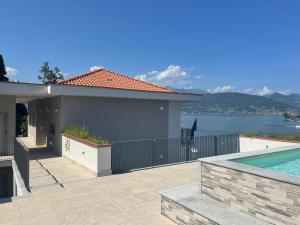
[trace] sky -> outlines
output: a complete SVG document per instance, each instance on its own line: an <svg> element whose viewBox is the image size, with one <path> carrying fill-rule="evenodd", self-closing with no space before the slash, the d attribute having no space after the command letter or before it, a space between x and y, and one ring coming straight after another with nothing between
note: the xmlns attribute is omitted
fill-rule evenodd
<svg viewBox="0 0 300 225"><path fill-rule="evenodd" d="M34 0L1 0L0 20L0 53L4 58L9 77L14 80L30 82L38 82L39 70L44 61L49 61L51 67L58 66L66 78L101 67L128 75L133 77L166 86L198 89L214 92L227 92L235 91L263 95L274 92L289 93L300 93L300 1L296 0L151 0L80 0L51 0L46 1Z"/></svg>

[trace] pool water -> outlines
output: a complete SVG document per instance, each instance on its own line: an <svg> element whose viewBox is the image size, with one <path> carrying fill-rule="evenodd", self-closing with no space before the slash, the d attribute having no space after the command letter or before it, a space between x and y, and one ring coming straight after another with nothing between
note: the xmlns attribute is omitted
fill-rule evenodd
<svg viewBox="0 0 300 225"><path fill-rule="evenodd" d="M253 166L270 170L277 172L286 173L290 175L293 175L300 176L300 149L293 149L295 150L290 150L274 153L265 154L261 155L253 156L242 158L231 160L232 161L247 165Z"/></svg>

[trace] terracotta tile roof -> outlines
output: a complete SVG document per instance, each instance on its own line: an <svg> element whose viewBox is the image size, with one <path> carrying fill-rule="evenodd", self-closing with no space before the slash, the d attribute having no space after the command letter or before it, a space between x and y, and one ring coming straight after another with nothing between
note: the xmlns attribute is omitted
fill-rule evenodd
<svg viewBox="0 0 300 225"><path fill-rule="evenodd" d="M108 88L128 90L141 91L153 92L168 93L177 93L176 91L163 87L135 79L131 77L114 72L109 71L104 69L101 69L90 72L59 82L59 84L67 85L84 86L91 87Z"/></svg>

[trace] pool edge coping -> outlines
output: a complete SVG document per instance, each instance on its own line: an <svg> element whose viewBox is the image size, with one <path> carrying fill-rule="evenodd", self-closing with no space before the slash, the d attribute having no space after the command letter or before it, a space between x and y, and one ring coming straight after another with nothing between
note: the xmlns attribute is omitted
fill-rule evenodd
<svg viewBox="0 0 300 225"><path fill-rule="evenodd" d="M270 179L294 185L300 186L300 176L289 175L287 174L276 172L269 170L257 167L247 165L231 161L230 160L247 157L267 154L279 152L287 151L295 149L300 148L300 144L296 144L291 146L276 148L266 149L255 151L247 152L243 152L225 155L211 157L199 159L200 164L205 163L230 169L254 175L261 177Z"/></svg>

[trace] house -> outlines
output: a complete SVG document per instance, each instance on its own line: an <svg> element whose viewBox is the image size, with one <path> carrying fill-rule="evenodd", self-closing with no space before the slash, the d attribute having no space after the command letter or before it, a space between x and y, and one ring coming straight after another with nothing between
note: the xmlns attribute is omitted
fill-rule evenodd
<svg viewBox="0 0 300 225"><path fill-rule="evenodd" d="M180 137L180 103L183 101L197 101L200 96L189 94L182 94L168 88L162 87L142 81L134 79L131 77L103 69L92 71L61 82L57 84L46 85L8 82L0 82L0 154L3 155L13 153L15 134L15 102L28 103L29 120L28 127L28 135L32 143L37 146L45 145L58 155L62 155L61 134L64 128L70 124L76 124L85 125L92 134L106 138L110 141L121 141L143 139L161 138Z"/></svg>

